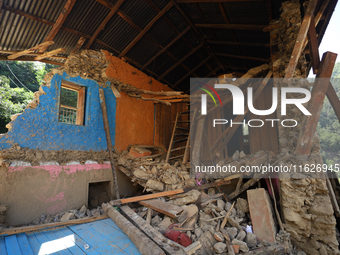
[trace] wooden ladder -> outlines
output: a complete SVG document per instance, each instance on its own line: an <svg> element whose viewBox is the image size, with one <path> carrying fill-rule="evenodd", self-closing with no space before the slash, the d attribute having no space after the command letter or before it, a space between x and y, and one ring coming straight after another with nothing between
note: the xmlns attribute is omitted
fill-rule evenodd
<svg viewBox="0 0 340 255"><path fill-rule="evenodd" d="M190 123L190 111L185 111L187 112L178 112L175 120L174 127L172 135L167 153L166 159L166 163L167 163L171 160L178 159L182 159L184 164L188 161L190 142L190 132L191 128ZM196 109L193 114L193 120L194 118L196 113Z"/></svg>

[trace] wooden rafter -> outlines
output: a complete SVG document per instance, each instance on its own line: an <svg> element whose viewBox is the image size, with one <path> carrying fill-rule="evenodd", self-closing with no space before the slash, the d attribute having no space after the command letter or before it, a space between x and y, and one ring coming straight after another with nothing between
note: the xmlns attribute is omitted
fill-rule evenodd
<svg viewBox="0 0 340 255"><path fill-rule="evenodd" d="M200 39L200 41L204 43L207 51L210 55L212 55L223 70L224 70L224 68L221 62L211 49L206 43L206 39L204 37L198 30L190 19L185 13L175 0L171 0L171 1L177 9L181 14L182 16L185 20L193 29L196 32Z"/></svg>
<svg viewBox="0 0 340 255"><path fill-rule="evenodd" d="M52 41L46 41L36 46L29 49L12 54L6 58L10 59L8 60L12 60L24 55L29 54L27 53L31 53L40 49L44 47L47 47L55 43Z"/></svg>
<svg viewBox="0 0 340 255"><path fill-rule="evenodd" d="M230 58L235 58L244 59L257 61L266 62L270 62L270 59L260 58L255 57L243 56L229 54L219 53L215 53L216 55L221 56L227 57Z"/></svg>
<svg viewBox="0 0 340 255"><path fill-rule="evenodd" d="M0 53L10 55L11 55L21 52L19 51L14 51L0 50ZM44 53L40 53L32 52L34 53L28 53L24 55L26 56L38 56L43 54ZM66 57L60 56L56 56L52 58L58 59L65 60L68 58Z"/></svg>
<svg viewBox="0 0 340 255"><path fill-rule="evenodd" d="M300 57L303 50L304 43L306 39L312 17L313 17L316 5L317 0L310 0L306 12L301 25L296 41L291 57L290 61L286 70L285 78L293 78L293 77L298 60Z"/></svg>
<svg viewBox="0 0 340 255"><path fill-rule="evenodd" d="M162 80L163 78L177 67L184 61L193 54L199 49L203 46L203 43L202 43L193 49L181 59L176 63L172 66L158 78L158 80Z"/></svg>
<svg viewBox="0 0 340 255"><path fill-rule="evenodd" d="M240 30L247 30L262 31L268 26L266 25L253 25L235 24L195 24L196 27L207 28L227 29Z"/></svg>
<svg viewBox="0 0 340 255"><path fill-rule="evenodd" d="M318 67L320 63L320 59L318 46L318 42L317 37L315 24L314 17L312 17L311 22L309 27L308 36L309 41L310 49L311 54L310 55L313 69L313 73L316 74L317 72Z"/></svg>
<svg viewBox="0 0 340 255"><path fill-rule="evenodd" d="M123 50L119 56L120 57L122 57L136 44L142 37L152 26L155 22L171 8L173 4L170 1L157 15L153 18L139 34L137 37L135 37L133 41Z"/></svg>
<svg viewBox="0 0 340 255"><path fill-rule="evenodd" d="M298 155L309 155L311 151L312 143L313 138L316 131L317 124L320 116L325 96L328 90L330 78L332 74L335 63L337 56L337 54L330 52L326 52L323 56L319 67L317 76L313 86L311 98L309 101L307 108L311 115L306 116L304 121L300 127L300 134L298 139L297 146L295 152Z"/></svg>
<svg viewBox="0 0 340 255"><path fill-rule="evenodd" d="M76 1L77 0L68 0L65 5L58 17L52 28L46 37L44 41L52 41L62 26L68 15L72 9ZM47 47L44 47L39 50L40 53L43 53L45 50L46 52Z"/></svg>
<svg viewBox="0 0 340 255"><path fill-rule="evenodd" d="M211 59L212 56L210 55L201 62L193 69L188 73L184 76L172 86L172 89L176 88L177 86L193 73L203 65L210 59Z"/></svg>
<svg viewBox="0 0 340 255"><path fill-rule="evenodd" d="M216 141L212 146L212 151L214 151L213 155L216 156L216 152L221 148L222 148L228 144L228 143L231 139L236 131L239 127L238 125L232 125L234 126L229 125L227 129L218 137ZM271 77L272 77L272 73L270 70L268 73L261 83L259 87L256 91L253 97L253 101L255 102L258 97L268 83ZM244 112L244 115L239 115L232 121L235 122L241 122L245 117L249 110L247 106Z"/></svg>
<svg viewBox="0 0 340 255"><path fill-rule="evenodd" d="M1 11L3 3L3 0L0 0L0 17L1 15Z"/></svg>
<svg viewBox="0 0 340 255"><path fill-rule="evenodd" d="M66 49L64 48L59 48L54 50L53 50L40 55L35 57L34 60L43 60L41 59L52 57L53 59L53 56L58 54L61 53L66 52Z"/></svg>
<svg viewBox="0 0 340 255"><path fill-rule="evenodd" d="M117 11L120 6L122 5L125 0L118 0L118 2L112 7L110 12L109 13L105 18L100 25L96 30L86 45L85 48L88 49L92 44L95 40L98 35L105 27L105 26L108 22L113 16Z"/></svg>
<svg viewBox="0 0 340 255"><path fill-rule="evenodd" d="M181 38L189 31L191 27L189 26L182 32L166 46L160 51L155 55L144 65L142 70L152 63L153 61L165 52L176 42Z"/></svg>
<svg viewBox="0 0 340 255"><path fill-rule="evenodd" d="M80 37L75 46L71 52L70 54L74 54L77 53L82 46L86 40L86 38L82 37Z"/></svg>
<svg viewBox="0 0 340 255"><path fill-rule="evenodd" d="M0 56L0 61L37 61L33 59L35 58L29 57L21 57L14 59L8 59L8 58L4 56ZM39 61L42 62L55 65L63 66L64 64L65 63L55 61L47 60L43 59Z"/></svg>
<svg viewBox="0 0 340 255"><path fill-rule="evenodd" d="M270 47L270 45L265 43L252 43L233 41L235 42L227 41L217 41L209 40L206 42L210 44L227 45L238 45L243 46L260 47Z"/></svg>

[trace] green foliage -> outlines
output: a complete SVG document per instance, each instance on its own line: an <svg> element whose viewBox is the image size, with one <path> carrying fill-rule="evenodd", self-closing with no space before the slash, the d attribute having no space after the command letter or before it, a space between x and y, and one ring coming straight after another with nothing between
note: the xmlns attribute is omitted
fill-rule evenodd
<svg viewBox="0 0 340 255"><path fill-rule="evenodd" d="M318 133L320 138L321 153L324 163L331 165L336 163L340 163L340 123L329 101L326 96L322 110L317 128ZM331 82L338 96L340 96L340 62L336 63L333 71L332 78Z"/></svg>
<svg viewBox="0 0 340 255"><path fill-rule="evenodd" d="M0 122L1 124L0 129L0 133L7 132L5 125L10 122L10 116L17 113L21 113L25 108L28 103L33 99L33 92L28 91L23 88L11 88L9 84L10 84L10 80L4 76L0 76Z"/></svg>

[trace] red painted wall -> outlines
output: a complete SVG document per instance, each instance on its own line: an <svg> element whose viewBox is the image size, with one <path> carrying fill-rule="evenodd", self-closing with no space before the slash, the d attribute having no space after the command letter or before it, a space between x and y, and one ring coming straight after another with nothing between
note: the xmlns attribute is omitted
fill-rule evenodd
<svg viewBox="0 0 340 255"><path fill-rule="evenodd" d="M120 152L126 149L129 144L162 145L168 146L162 142L160 135L164 135L156 129L154 133L155 121L155 110L154 103L130 97L123 92L122 92L120 98L117 98L116 121L116 133L115 144L116 150ZM105 52L109 63L106 73L107 76L118 79L122 82L132 85L138 88L154 91L172 91L169 87L161 83L135 68L124 61L112 55L108 52ZM162 122L167 120L161 116L159 118L156 122ZM178 106L178 110L182 110L182 108ZM171 134L172 129L168 128Z"/></svg>

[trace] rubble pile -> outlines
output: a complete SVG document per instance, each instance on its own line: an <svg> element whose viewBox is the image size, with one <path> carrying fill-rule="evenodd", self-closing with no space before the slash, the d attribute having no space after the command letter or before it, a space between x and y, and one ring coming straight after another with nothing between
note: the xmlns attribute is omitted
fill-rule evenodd
<svg viewBox="0 0 340 255"><path fill-rule="evenodd" d="M93 217L97 217L105 214L103 210L100 206L91 210L89 209L84 205L79 209L77 211L76 209L72 210L65 211L55 215L45 214L41 214L39 218L35 220L28 224L26 226L45 224L57 222L66 222L72 220L86 218Z"/></svg>

